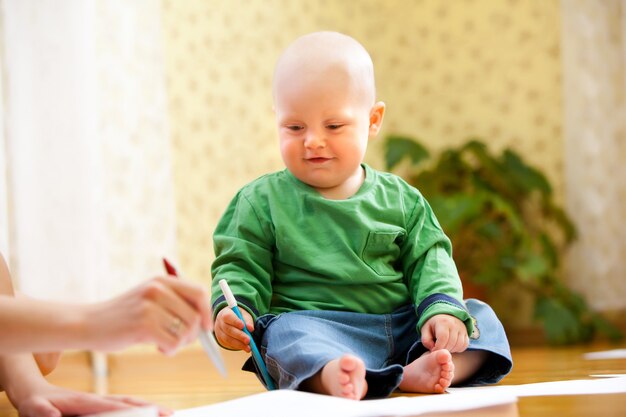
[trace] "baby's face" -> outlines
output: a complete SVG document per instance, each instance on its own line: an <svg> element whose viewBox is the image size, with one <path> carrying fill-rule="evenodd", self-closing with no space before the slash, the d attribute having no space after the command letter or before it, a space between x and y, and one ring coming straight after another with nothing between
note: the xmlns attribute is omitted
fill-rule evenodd
<svg viewBox="0 0 626 417"><path fill-rule="evenodd" d="M362 182L362 169L360 165L364 158L370 133L370 113L373 104L358 83L344 71L332 69L321 72L305 73L301 72L284 76L276 82L274 98L275 110L282 158L289 171L301 181L315 188L324 195L333 195L339 198L347 198L357 192Z"/></svg>

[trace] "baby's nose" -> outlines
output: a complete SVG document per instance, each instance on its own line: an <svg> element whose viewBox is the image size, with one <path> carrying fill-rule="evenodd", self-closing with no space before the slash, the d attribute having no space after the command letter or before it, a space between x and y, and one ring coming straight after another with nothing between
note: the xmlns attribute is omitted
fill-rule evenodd
<svg viewBox="0 0 626 417"><path fill-rule="evenodd" d="M304 144L306 148L321 148L325 146L325 141L323 137L323 136L316 132L310 131L306 135Z"/></svg>

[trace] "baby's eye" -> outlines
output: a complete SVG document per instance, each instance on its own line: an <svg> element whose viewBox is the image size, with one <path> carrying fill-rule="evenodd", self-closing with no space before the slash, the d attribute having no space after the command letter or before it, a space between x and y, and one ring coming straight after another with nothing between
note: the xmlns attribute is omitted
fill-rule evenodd
<svg viewBox="0 0 626 417"><path fill-rule="evenodd" d="M294 131L299 131L303 129L303 126L297 125L287 125L286 127L287 129L296 132Z"/></svg>
<svg viewBox="0 0 626 417"><path fill-rule="evenodd" d="M327 125L327 128L331 130L335 130L340 128L344 125L340 124L331 124Z"/></svg>

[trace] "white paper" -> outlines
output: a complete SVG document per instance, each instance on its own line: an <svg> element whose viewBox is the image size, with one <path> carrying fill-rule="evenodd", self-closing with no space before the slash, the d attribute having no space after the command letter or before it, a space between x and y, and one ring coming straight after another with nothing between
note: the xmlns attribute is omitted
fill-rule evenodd
<svg viewBox="0 0 626 417"><path fill-rule="evenodd" d="M615 359L621 359L626 358L626 349L616 349L612 350L603 351L584 353L583 357L588 360L592 360Z"/></svg>
<svg viewBox="0 0 626 417"><path fill-rule="evenodd" d="M212 405L177 411L174 417L227 417L251 415L255 417L320 417L386 417L419 416L427 413L471 410L486 407L515 403L519 397L555 395L574 395L619 393L626 392L626 376L617 376L613 378L561 381L516 385L504 385L470 388L450 388L450 394L397 397L379 400L354 401L323 395L287 390L270 391Z"/></svg>
<svg viewBox="0 0 626 417"><path fill-rule="evenodd" d="M620 376L612 378L607 378L583 380L578 380L558 381L516 385L504 385L469 388L453 388L449 389L452 393L473 392L490 392L494 395L499 395L502 393L519 397L535 396L568 395L603 394L626 392L626 377Z"/></svg>
<svg viewBox="0 0 626 417"><path fill-rule="evenodd" d="M177 411L173 417L227 417L253 415L255 417L321 417L387 417L418 416L426 413L460 411L513 403L517 401L515 397L506 393L495 395L488 393L462 393L389 398L380 400L373 400L355 401L324 395L288 390L275 390L238 399L207 406Z"/></svg>

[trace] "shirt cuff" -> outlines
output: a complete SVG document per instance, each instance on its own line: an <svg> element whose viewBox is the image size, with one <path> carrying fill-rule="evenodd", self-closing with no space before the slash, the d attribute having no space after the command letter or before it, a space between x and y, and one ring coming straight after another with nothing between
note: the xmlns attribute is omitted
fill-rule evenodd
<svg viewBox="0 0 626 417"><path fill-rule="evenodd" d="M239 308L247 311L252 317L255 322L259 315L258 309L251 307L247 300L239 297L235 296L236 301ZM219 311L228 306L225 297L222 295L214 301L212 305L213 315L214 321Z"/></svg>
<svg viewBox="0 0 626 417"><path fill-rule="evenodd" d="M473 321L464 303L446 294L437 293L429 296L420 303L416 310L418 319L417 330L419 332L426 321L432 317L439 314L446 314L454 316L463 322L469 335L471 335L473 331Z"/></svg>

